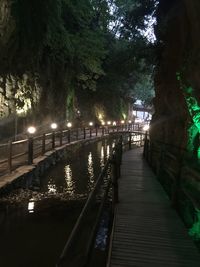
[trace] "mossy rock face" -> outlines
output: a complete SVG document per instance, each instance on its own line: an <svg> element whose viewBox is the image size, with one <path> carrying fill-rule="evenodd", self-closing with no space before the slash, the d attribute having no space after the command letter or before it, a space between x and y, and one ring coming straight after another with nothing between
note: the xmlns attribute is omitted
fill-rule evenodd
<svg viewBox="0 0 200 267"><path fill-rule="evenodd" d="M11 1L9 0L1 0L0 7L0 48L4 47L7 43L11 36L15 28L15 24L13 19L11 15Z"/></svg>

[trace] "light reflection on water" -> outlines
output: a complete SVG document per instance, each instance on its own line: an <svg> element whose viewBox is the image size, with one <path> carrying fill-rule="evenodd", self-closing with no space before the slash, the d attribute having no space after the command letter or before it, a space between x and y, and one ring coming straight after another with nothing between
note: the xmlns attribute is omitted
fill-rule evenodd
<svg viewBox="0 0 200 267"><path fill-rule="evenodd" d="M107 148L106 153L107 151L106 156L106 158L107 160L110 154L110 147L111 146L107 145Z"/></svg>
<svg viewBox="0 0 200 267"><path fill-rule="evenodd" d="M57 192L56 186L53 182L53 181L50 180L47 186L48 188L48 193L51 194L56 194Z"/></svg>
<svg viewBox="0 0 200 267"><path fill-rule="evenodd" d="M33 202L31 198L30 201L28 204L28 211L29 213L33 213L34 211L34 207L35 203L34 200Z"/></svg>
<svg viewBox="0 0 200 267"><path fill-rule="evenodd" d="M91 151L88 156L88 163L87 167L89 176L89 188L93 188L94 180L94 174L93 159Z"/></svg>
<svg viewBox="0 0 200 267"><path fill-rule="evenodd" d="M100 162L101 170L104 166L104 161L105 157L104 148L102 145L101 150Z"/></svg>
<svg viewBox="0 0 200 267"><path fill-rule="evenodd" d="M65 178L67 189L67 191L71 197L72 196L74 195L74 186L75 186L72 177L73 179L72 170L69 164L64 167L65 174Z"/></svg>
<svg viewBox="0 0 200 267"><path fill-rule="evenodd" d="M49 171L47 175L40 180L43 184L42 191L46 191L46 188L48 187L47 193L51 194L53 193L58 194L65 194L65 198L73 198L77 199L81 196L85 195L86 196L93 188L102 168L104 167L106 161L109 157L113 146L113 141L102 141L80 148L80 151L69 160L58 165L54 167L52 171ZM59 190L55 191L58 186ZM46 183L48 186L45 186Z"/></svg>

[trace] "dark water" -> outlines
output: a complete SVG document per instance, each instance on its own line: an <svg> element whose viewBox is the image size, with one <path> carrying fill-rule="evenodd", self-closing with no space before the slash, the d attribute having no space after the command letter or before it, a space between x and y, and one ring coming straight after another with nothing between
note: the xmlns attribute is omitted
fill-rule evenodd
<svg viewBox="0 0 200 267"><path fill-rule="evenodd" d="M41 191L50 194L54 194L62 196L69 199L79 199L85 197L91 191L98 176L100 171L109 155L112 148L112 143L107 141L100 142L90 145L84 146L73 156L72 154L67 162L62 162L58 164L56 168L52 169L46 176L44 176L41 182Z"/></svg>
<svg viewBox="0 0 200 267"><path fill-rule="evenodd" d="M31 190L19 190L0 200L0 267L36 267L45 266L50 267L55 265L70 233L79 215L89 193L94 186L96 180L112 148L114 141L107 141L105 140L80 148L76 155L70 154L70 159L67 159L48 171L43 177L39 178L33 185ZM101 228L99 233L96 246L105 249L104 240L107 235L105 224L101 227L105 234L101 241Z"/></svg>

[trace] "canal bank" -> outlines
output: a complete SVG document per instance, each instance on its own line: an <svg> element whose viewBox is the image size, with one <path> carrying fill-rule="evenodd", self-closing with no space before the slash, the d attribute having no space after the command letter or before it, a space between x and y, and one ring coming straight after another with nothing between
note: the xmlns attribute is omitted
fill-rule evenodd
<svg viewBox="0 0 200 267"><path fill-rule="evenodd" d="M39 177L43 175L45 171L47 171L50 167L55 165L63 159L70 156L73 152L75 152L82 146L88 145L88 144L92 143L109 138L109 135L98 137L93 137L90 139L86 139L75 141L57 148L53 150L47 152L42 156L35 158L32 165L25 165L17 168L16 170L9 174L3 175L5 176L0 177L0 197L10 192L15 189L20 188L30 188L36 181L36 185Z"/></svg>

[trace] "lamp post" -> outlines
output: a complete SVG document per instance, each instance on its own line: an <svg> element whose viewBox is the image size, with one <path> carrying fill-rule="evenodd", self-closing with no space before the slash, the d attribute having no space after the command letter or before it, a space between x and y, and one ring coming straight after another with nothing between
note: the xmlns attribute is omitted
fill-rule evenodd
<svg viewBox="0 0 200 267"><path fill-rule="evenodd" d="M68 131L68 143L70 143L71 139L71 132L70 128L72 127L72 123L70 122L67 123Z"/></svg>
<svg viewBox="0 0 200 267"><path fill-rule="evenodd" d="M92 136L92 130L93 122L89 122L90 130L90 139Z"/></svg>
<svg viewBox="0 0 200 267"><path fill-rule="evenodd" d="M109 121L107 122L108 128L107 126L108 132L109 135L109 128L111 125L111 121Z"/></svg>
<svg viewBox="0 0 200 267"><path fill-rule="evenodd" d="M116 121L113 121L112 125L113 127L112 128L114 133L116 126Z"/></svg>
<svg viewBox="0 0 200 267"><path fill-rule="evenodd" d="M121 120L122 129L121 127L122 131L124 130L124 125L125 121L123 120Z"/></svg>
<svg viewBox="0 0 200 267"><path fill-rule="evenodd" d="M132 121L130 119L128 122L128 130L130 131L132 127L131 128Z"/></svg>
<svg viewBox="0 0 200 267"><path fill-rule="evenodd" d="M55 129L57 129L57 124L56 123L52 123L51 126L52 131L53 129L52 134L52 149L56 148L55 147Z"/></svg>
<svg viewBox="0 0 200 267"><path fill-rule="evenodd" d="M29 126L31 127L28 127L27 131L29 135L28 138L28 163L30 166L33 162L33 136L36 131L36 128L33 126Z"/></svg>
<svg viewBox="0 0 200 267"><path fill-rule="evenodd" d="M101 122L102 128L102 137L104 134L104 130L105 122L103 121Z"/></svg>

